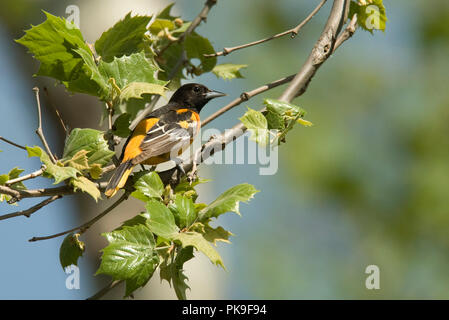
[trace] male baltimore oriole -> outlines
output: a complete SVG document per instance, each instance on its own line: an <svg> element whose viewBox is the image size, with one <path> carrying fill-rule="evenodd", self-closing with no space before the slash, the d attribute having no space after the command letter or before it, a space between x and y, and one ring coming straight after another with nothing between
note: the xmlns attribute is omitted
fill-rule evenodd
<svg viewBox="0 0 449 320"><path fill-rule="evenodd" d="M114 196L125 184L134 167L138 164L156 165L170 160L170 156L173 150L177 151L190 144L198 132L201 126L199 114L200 110L212 99L226 95L220 92L211 90L203 85L194 83L190 83L182 86L175 92L167 104L151 113L137 125L125 143L120 159L121 163L117 168L109 181L105 191L105 194L108 198Z"/></svg>

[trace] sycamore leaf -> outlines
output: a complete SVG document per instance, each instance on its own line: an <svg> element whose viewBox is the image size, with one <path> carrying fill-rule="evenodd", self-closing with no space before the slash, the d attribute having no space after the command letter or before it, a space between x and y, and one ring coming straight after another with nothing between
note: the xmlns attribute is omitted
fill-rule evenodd
<svg viewBox="0 0 449 320"><path fill-rule="evenodd" d="M59 255L61 265L64 270L67 266L74 265L78 265L78 258L82 256L85 250L85 246L84 242L79 240L80 233L69 233L64 239L61 245Z"/></svg>
<svg viewBox="0 0 449 320"><path fill-rule="evenodd" d="M216 246L218 241L224 242L226 243L230 243L229 238L229 237L233 235L232 233L226 230L220 226L216 228L211 227L207 222L204 226L203 231L203 236L207 241L211 242Z"/></svg>
<svg viewBox="0 0 449 320"><path fill-rule="evenodd" d="M127 113L123 113L116 119L113 125L113 131L114 135L125 138L129 136L131 133L131 129L130 131L129 126L131 122L131 115Z"/></svg>
<svg viewBox="0 0 449 320"><path fill-rule="evenodd" d="M146 209L150 216L147 222L149 229L155 234L164 238L171 240L179 231L179 229L175 222L175 219L172 212L162 203L154 199L147 202Z"/></svg>
<svg viewBox="0 0 449 320"><path fill-rule="evenodd" d="M46 21L26 31L25 36L15 41L27 47L36 59L40 61L40 66L37 75L51 77L60 81L65 84L69 91L76 92L87 93L93 95L98 95L99 89L95 82L91 81L89 71L85 66L82 59L76 51L78 48L90 53L90 51L83 38L79 29L73 23L69 22L63 18L56 17L44 11L47 19Z"/></svg>
<svg viewBox="0 0 449 320"><path fill-rule="evenodd" d="M162 30L166 29L169 31L175 29L175 25L173 21L172 20L166 19L157 18L150 26L149 29L149 31L155 35L156 35Z"/></svg>
<svg viewBox="0 0 449 320"><path fill-rule="evenodd" d="M148 201L152 198L161 198L164 191L164 185L157 172L153 171L151 172L147 171L143 171L136 174L134 180L135 178L134 186L136 190L130 195L136 198L143 201Z"/></svg>
<svg viewBox="0 0 449 320"><path fill-rule="evenodd" d="M89 167L87 155L88 152L85 150L79 150L71 159L64 161L64 164L68 166L72 167L78 170L84 170L89 169Z"/></svg>
<svg viewBox="0 0 449 320"><path fill-rule="evenodd" d="M114 280L126 280L126 291L125 296L129 296L134 291L138 288L144 286L152 276L159 263L159 257L154 250L155 242L153 235L145 225L140 224L133 226L123 226L120 230L116 230L109 233L102 234L107 238L109 245L102 250L101 264L96 274L106 274L112 276Z"/></svg>
<svg viewBox="0 0 449 320"><path fill-rule="evenodd" d="M230 80L236 78L243 78L243 77L240 72L240 69L245 68L249 65L239 64L219 64L221 65L216 65L212 70L212 72L218 77L216 78L221 78L225 80Z"/></svg>
<svg viewBox="0 0 449 320"><path fill-rule="evenodd" d="M120 57L124 55L129 55L138 52L141 46L142 40L145 33L147 24L151 21L151 16L135 16L131 17L131 11L126 16L112 27L102 34L100 38L95 43L95 49L98 55L100 55L103 61L110 62L116 57Z"/></svg>
<svg viewBox="0 0 449 320"><path fill-rule="evenodd" d="M132 82L124 87L121 91L120 98L121 101L127 100L133 98L142 99L142 94L155 94L163 96L165 95L165 91L167 88L162 85L153 83L143 82Z"/></svg>
<svg viewBox="0 0 449 320"><path fill-rule="evenodd" d="M204 254L210 259L212 263L218 266L219 264L224 270L225 268L223 262L220 256L213 246L199 233L195 232L183 232L176 234L173 238L174 241L179 241L184 248L189 246L193 246L196 249Z"/></svg>
<svg viewBox="0 0 449 320"><path fill-rule="evenodd" d="M177 194L174 202L171 208L173 212L179 220L179 224L178 224L180 228L189 227L193 223L197 216L197 215L192 198L187 197L179 194Z"/></svg>
<svg viewBox="0 0 449 320"><path fill-rule="evenodd" d="M204 54L211 54L216 52L208 39L197 34L198 33L193 32L185 38L184 45L186 52L188 60L195 59L199 59L201 63L200 66L198 66L201 72L208 72L212 70L215 66L217 61L217 57L205 57Z"/></svg>
<svg viewBox="0 0 449 320"><path fill-rule="evenodd" d="M255 193L260 192L251 185L246 183L244 183L233 187L229 189L223 193L215 200L206 207L201 210L199 214L200 220L209 219L207 218L216 217L227 212L234 212L240 215L239 209L239 205L240 201L247 202L253 197Z"/></svg>
<svg viewBox="0 0 449 320"><path fill-rule="evenodd" d="M64 167L59 161L57 164L53 164L50 159L47 153L37 146L31 147L26 147L28 153L28 157L39 157L41 162L46 166L44 173L46 177L51 177L55 180L54 184L57 184L67 179L72 178L76 178L80 172L76 169L72 167Z"/></svg>
<svg viewBox="0 0 449 320"><path fill-rule="evenodd" d="M358 1L351 1L350 6L349 19L352 19L353 15L357 13L357 20L362 29L373 33L373 30L380 30L385 31L387 18L385 8L383 4L383 0L360 0Z"/></svg>
<svg viewBox="0 0 449 320"><path fill-rule="evenodd" d="M261 112L248 108L248 111L239 119L245 126L251 134L250 139L254 141L263 146L267 144L269 140L269 133L267 120Z"/></svg>
<svg viewBox="0 0 449 320"><path fill-rule="evenodd" d="M91 165L91 167L89 169L89 173L92 179L96 180L100 178L102 174L102 169L100 164L94 163L96 164Z"/></svg>
<svg viewBox="0 0 449 320"><path fill-rule="evenodd" d="M87 193L94 198L95 201L98 202L98 199L101 199L101 194L95 183L83 176L78 176L80 177L72 178L70 182L74 188L74 191L80 190Z"/></svg>
<svg viewBox="0 0 449 320"><path fill-rule="evenodd" d="M177 298L181 300L186 300L186 290L191 288L185 282L189 279L184 275L183 270L184 263L188 261L194 257L193 252L193 246L188 246L188 247L180 249L177 253L174 261L168 262L167 259L160 265L160 275L161 281L165 280L172 284L176 294Z"/></svg>
<svg viewBox="0 0 449 320"><path fill-rule="evenodd" d="M72 130L66 141L63 154L64 161L71 158L81 150L87 151L87 155L89 165L98 164L103 165L107 164L115 153L108 148L108 144L104 137L104 132L88 128L84 129L77 128Z"/></svg>

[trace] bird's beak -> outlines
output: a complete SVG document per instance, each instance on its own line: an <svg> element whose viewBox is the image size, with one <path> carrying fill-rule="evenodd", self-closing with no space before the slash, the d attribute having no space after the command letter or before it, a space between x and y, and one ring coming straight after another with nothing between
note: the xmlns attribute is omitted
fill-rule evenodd
<svg viewBox="0 0 449 320"><path fill-rule="evenodd" d="M206 93L205 92L205 97L208 101L209 100L220 97L225 96L226 96L226 94L218 91L214 91L212 90L210 91Z"/></svg>

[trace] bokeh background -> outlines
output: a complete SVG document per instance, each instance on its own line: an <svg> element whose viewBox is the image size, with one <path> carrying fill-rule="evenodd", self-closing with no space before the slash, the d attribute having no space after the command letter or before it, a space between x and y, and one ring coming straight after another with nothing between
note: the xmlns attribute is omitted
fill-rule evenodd
<svg viewBox="0 0 449 320"><path fill-rule="evenodd" d="M194 299L362 299L449 298L449 94L448 85L449 63L449 3L437 0L384 0L388 18L386 32L371 34L360 30L333 55L318 72L305 95L294 101L308 111L308 118L316 125L310 128L296 127L279 150L279 170L274 176L259 176L259 165L214 165L201 168L200 175L214 180L200 189L202 202L209 202L226 189L239 183L250 182L262 191L247 205L241 205L242 218L231 214L220 217L223 226L235 233L231 244L218 245L228 271L219 270L201 256L186 264L191 288L188 297ZM45 20L41 9L65 17L68 4L80 7L80 28L86 40L92 42L128 12L150 14L158 11L170 2L162 0L94 1L3 0L0 15L0 135L27 146L40 143L34 132L37 125L33 86L48 87L48 95L42 94L45 132L54 150L62 151L64 135L51 106L56 106L69 126L99 128L100 106L96 100L84 95L71 96L49 79L33 78L38 66L25 49L13 41L23 35L24 30ZM110 280L105 276L93 276L99 264L99 250L107 244L99 233L110 230L143 209L141 202L130 201L109 215L84 235L88 250L80 261L80 290L67 290L65 284L67 276L59 265L60 238L30 244L29 238L63 231L88 220L108 204L106 200L97 204L87 196L77 195L52 203L28 219L21 217L0 222L0 299L85 299L100 289ZM219 63L230 62L250 65L243 72L246 78L226 82L211 75L202 76L196 80L229 95L210 104L204 111L203 118L233 99L242 92L295 72L305 60L322 29L333 1L329 2L295 39L279 39L220 58ZM197 32L210 38L217 50L266 37L297 25L317 5L318 1L273 0L247 0L243 1L219 1L211 12L207 23L200 26ZM7 173L15 165L33 172L39 165L37 159L27 159L25 152L0 142L0 173ZM145 288L136 293L135 298L176 298L172 290L155 276ZM174 10L186 20L191 20L203 6L204 0L178 0ZM209 125L221 129L232 126L247 108L242 105ZM365 268L372 263L380 268L380 290L367 290ZM1 214L30 207L37 200L23 200L17 208L0 203ZM265 97L278 97L283 87L249 101L246 105L257 108ZM46 179L36 179L26 184L31 188L51 185ZM119 287L109 293L106 298L120 298L124 291Z"/></svg>

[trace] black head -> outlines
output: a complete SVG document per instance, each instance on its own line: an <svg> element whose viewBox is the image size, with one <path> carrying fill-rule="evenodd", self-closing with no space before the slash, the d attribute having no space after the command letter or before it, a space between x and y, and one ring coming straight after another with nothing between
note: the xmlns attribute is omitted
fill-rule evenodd
<svg viewBox="0 0 449 320"><path fill-rule="evenodd" d="M208 102L212 99L223 96L226 94L216 91L210 90L205 86L200 84L194 83L190 83L182 86L174 93L169 102L175 102L179 104L183 107L194 108L199 112L204 106Z"/></svg>

